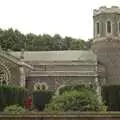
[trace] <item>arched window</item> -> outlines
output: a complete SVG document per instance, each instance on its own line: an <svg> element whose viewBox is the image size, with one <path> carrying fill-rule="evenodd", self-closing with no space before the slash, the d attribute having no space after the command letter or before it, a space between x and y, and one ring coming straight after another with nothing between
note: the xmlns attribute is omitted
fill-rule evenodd
<svg viewBox="0 0 120 120"><path fill-rule="evenodd" d="M99 34L100 34L100 23L98 21L96 24L96 33Z"/></svg>
<svg viewBox="0 0 120 120"><path fill-rule="evenodd" d="M107 21L106 28L107 26L107 33L111 33L112 31L112 26L111 21Z"/></svg>
<svg viewBox="0 0 120 120"><path fill-rule="evenodd" d="M120 33L120 22L118 22L118 33Z"/></svg>
<svg viewBox="0 0 120 120"><path fill-rule="evenodd" d="M0 68L0 85L4 85L8 84L8 76L9 76L6 70L5 71L5 67L4 69L1 65Z"/></svg>

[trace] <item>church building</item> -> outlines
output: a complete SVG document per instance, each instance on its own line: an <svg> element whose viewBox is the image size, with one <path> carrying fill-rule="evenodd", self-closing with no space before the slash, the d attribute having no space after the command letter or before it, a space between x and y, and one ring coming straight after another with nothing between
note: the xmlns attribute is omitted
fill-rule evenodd
<svg viewBox="0 0 120 120"><path fill-rule="evenodd" d="M93 37L91 50L86 51L78 50L55 51L26 51L22 50L21 52L17 52L9 51L6 52L1 49L0 50L0 84L7 84L19 86L28 88L29 89L49 89L53 90L56 89L62 85L68 84L73 85L83 84L94 85L99 84L100 86L104 84L108 85L111 84L120 84L120 28L120 8L113 6L110 8L103 6L98 9L93 11L93 33L94 33Z"/></svg>

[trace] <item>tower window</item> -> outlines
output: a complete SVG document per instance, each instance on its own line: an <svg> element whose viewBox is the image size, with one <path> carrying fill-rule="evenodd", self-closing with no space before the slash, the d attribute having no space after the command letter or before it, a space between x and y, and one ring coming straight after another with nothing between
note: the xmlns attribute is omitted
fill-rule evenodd
<svg viewBox="0 0 120 120"><path fill-rule="evenodd" d="M98 23L96 23L97 33L98 34L100 34L100 24Z"/></svg>
<svg viewBox="0 0 120 120"><path fill-rule="evenodd" d="M111 33L111 21L107 21L107 33Z"/></svg>
<svg viewBox="0 0 120 120"><path fill-rule="evenodd" d="M120 34L120 21L118 24L118 31Z"/></svg>

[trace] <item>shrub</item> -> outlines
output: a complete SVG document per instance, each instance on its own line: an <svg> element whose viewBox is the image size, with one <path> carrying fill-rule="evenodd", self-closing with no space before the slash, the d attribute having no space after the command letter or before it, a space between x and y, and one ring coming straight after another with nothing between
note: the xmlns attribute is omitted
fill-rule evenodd
<svg viewBox="0 0 120 120"><path fill-rule="evenodd" d="M71 91L75 90L82 91L87 89L88 90L95 92L94 89L91 88L87 86L83 85L76 85L74 86L69 85L65 86L59 89L59 94L62 94L67 91Z"/></svg>
<svg viewBox="0 0 120 120"><path fill-rule="evenodd" d="M45 91L34 91L33 94L33 104L35 108L41 111L45 108L45 105L49 103L52 97L53 93L52 91L47 91L43 90Z"/></svg>
<svg viewBox="0 0 120 120"><path fill-rule="evenodd" d="M4 112L7 113L22 113L27 112L25 111L27 110L22 107L18 105L10 105L12 106L5 107Z"/></svg>
<svg viewBox="0 0 120 120"><path fill-rule="evenodd" d="M108 107L108 111L120 111L120 85L110 85L108 86L103 86L102 89L102 95L103 99L105 102L105 103Z"/></svg>
<svg viewBox="0 0 120 120"><path fill-rule="evenodd" d="M65 92L62 94L55 97L54 96L50 104L48 104L45 110L48 111L63 111L61 112L70 111L100 111L105 110L102 108L104 108L103 104L100 104L97 98L97 95L93 92L89 90L84 88L84 90L83 91L79 91L75 90Z"/></svg>
<svg viewBox="0 0 120 120"><path fill-rule="evenodd" d="M17 104L21 106L24 106L24 101L26 97L27 96L29 91L25 89L18 87L12 86L0 85L0 108L1 112L6 106Z"/></svg>

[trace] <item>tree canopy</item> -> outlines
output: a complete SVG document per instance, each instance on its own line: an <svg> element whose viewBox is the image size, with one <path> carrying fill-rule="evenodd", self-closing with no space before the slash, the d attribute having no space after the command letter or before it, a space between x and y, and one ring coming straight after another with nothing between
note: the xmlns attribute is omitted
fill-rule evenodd
<svg viewBox="0 0 120 120"><path fill-rule="evenodd" d="M77 39L70 37L66 37L62 38L59 34L55 34L54 36L51 36L47 34L40 35L36 35L32 33L26 34L26 35L17 30L13 30L12 28L7 29L9 30L4 30L0 29L0 44L2 48L3 49L5 50L10 49L14 51L19 51L24 48L27 51L44 51L61 50L84 50L88 49L88 42L85 41L81 39Z"/></svg>

